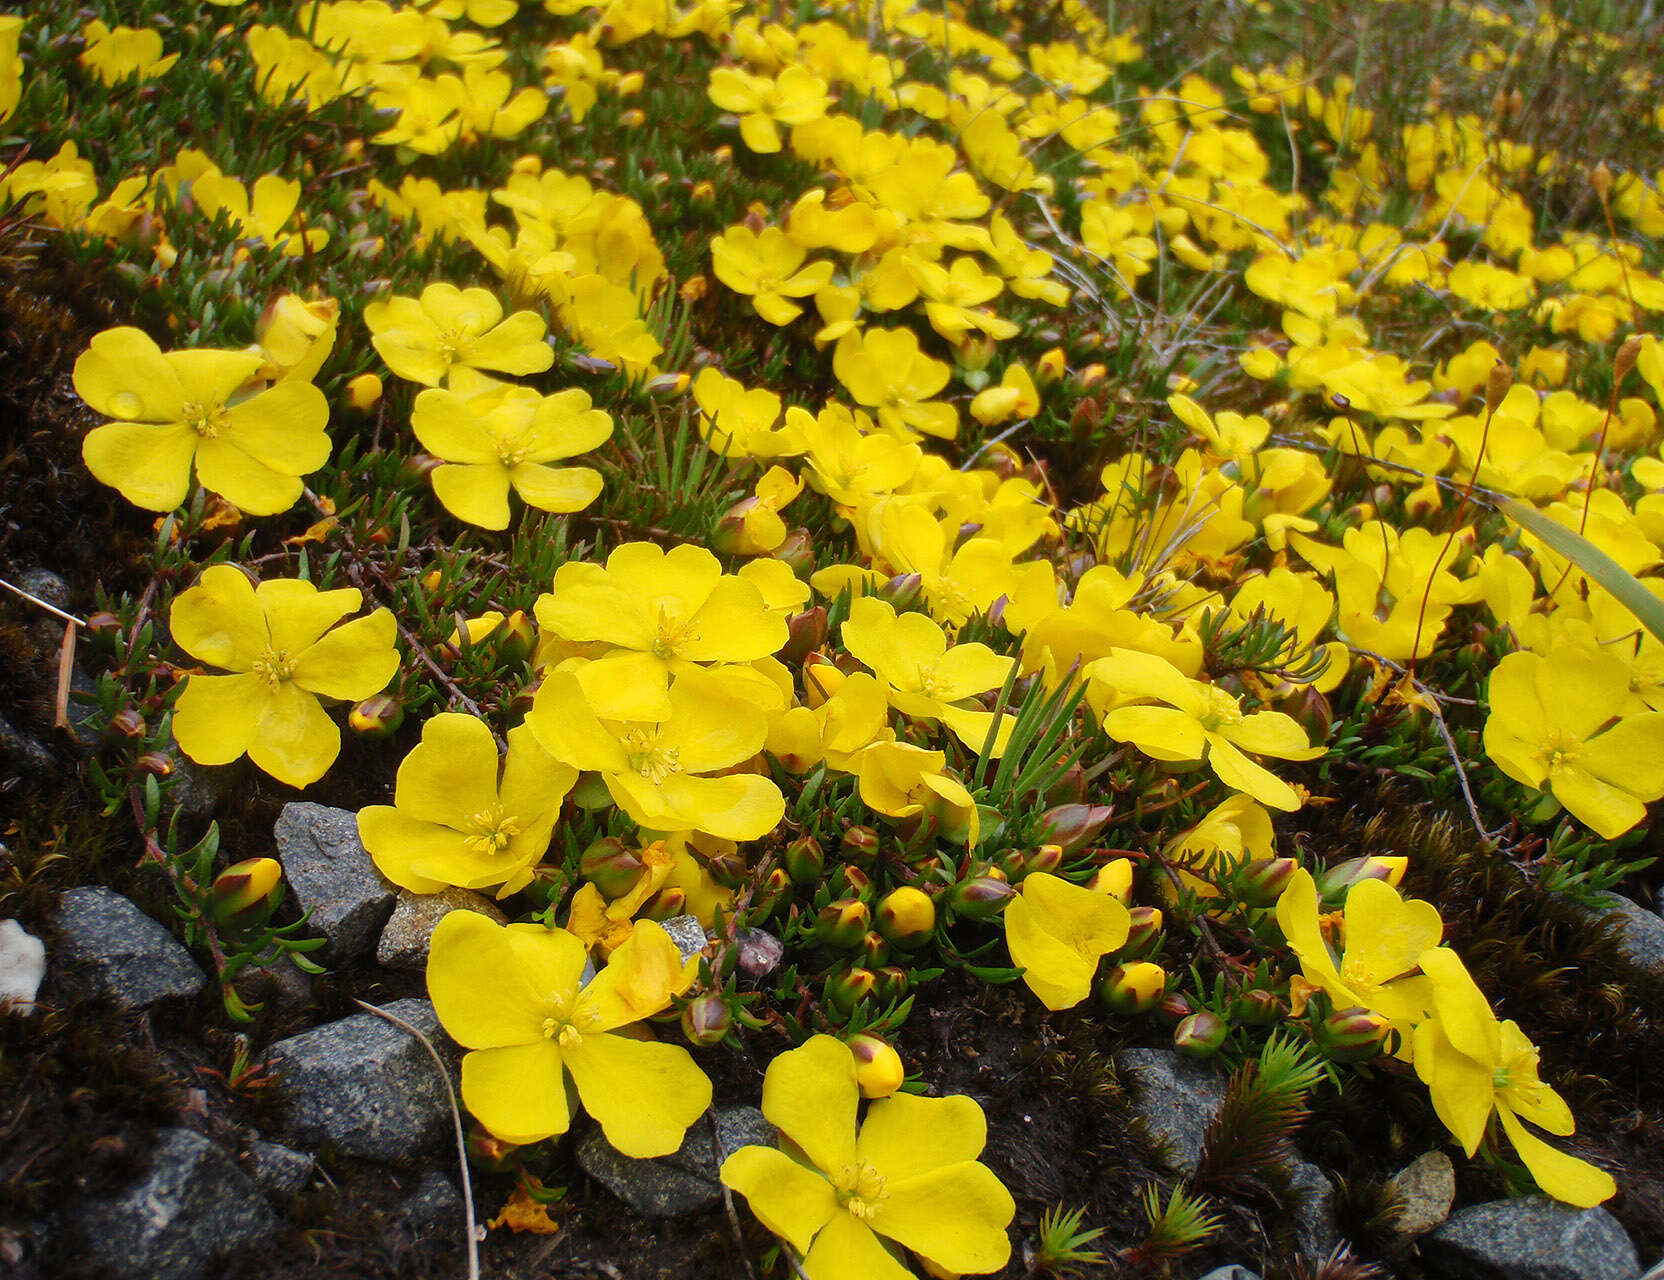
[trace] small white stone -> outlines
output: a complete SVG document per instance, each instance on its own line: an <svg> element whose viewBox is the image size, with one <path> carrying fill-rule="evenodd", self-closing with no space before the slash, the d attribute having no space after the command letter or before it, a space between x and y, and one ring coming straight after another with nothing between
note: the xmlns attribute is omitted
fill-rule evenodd
<svg viewBox="0 0 1664 1280"><path fill-rule="evenodd" d="M45 947L41 940L28 933L15 919L0 920L0 1011L11 1012L27 1015L33 1011L35 999L45 974Z"/></svg>

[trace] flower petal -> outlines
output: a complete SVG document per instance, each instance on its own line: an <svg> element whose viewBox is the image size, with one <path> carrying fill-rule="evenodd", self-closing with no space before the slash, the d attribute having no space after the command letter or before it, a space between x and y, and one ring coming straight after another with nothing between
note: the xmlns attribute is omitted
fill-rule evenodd
<svg viewBox="0 0 1664 1280"><path fill-rule="evenodd" d="M1213 771L1227 786L1251 796L1267 806L1285 811L1292 811L1300 808L1300 798L1290 785L1262 766L1251 760L1218 734L1208 734L1208 762Z"/></svg>
<svg viewBox="0 0 1664 1280"><path fill-rule="evenodd" d="M817 1236L802 1265L807 1280L913 1280L913 1272L897 1261L871 1229L846 1211L835 1212Z"/></svg>
<svg viewBox="0 0 1664 1280"><path fill-rule="evenodd" d="M807 1252L815 1235L841 1210L834 1189L827 1179L774 1148L752 1145L738 1149L724 1161L719 1174L724 1185L745 1197L753 1214L771 1231L788 1242L801 1253Z"/></svg>
<svg viewBox="0 0 1664 1280"><path fill-rule="evenodd" d="M302 788L321 778L335 761L340 749L340 732L314 696L286 680L270 693L254 739L248 750L250 760L273 777L294 787Z"/></svg>
<svg viewBox="0 0 1664 1280"><path fill-rule="evenodd" d="M712 1097L711 1084L686 1049L679 1046L603 1033L586 1035L561 1051L586 1111L599 1122L609 1143L626 1156L647 1158L669 1154L680 1146L688 1128L706 1112Z"/></svg>
<svg viewBox="0 0 1664 1280"><path fill-rule="evenodd" d="M353 619L333 629L298 654L293 663L292 678L299 687L323 696L351 700L365 699L385 688L398 672L399 658L395 645L396 625L390 610L380 607L367 616Z"/></svg>
<svg viewBox="0 0 1664 1280"><path fill-rule="evenodd" d="M87 350L76 360L72 379L77 394L97 412L124 422L177 423L182 417L186 395L175 372L154 341L140 329L123 326L94 335Z"/></svg>
<svg viewBox="0 0 1664 1280"><path fill-rule="evenodd" d="M770 779L753 774L738 774L719 777L698 777L676 773L665 779L661 787L662 798L688 827L728 840L743 841L759 839L774 830L784 816L784 797L776 784Z"/></svg>
<svg viewBox="0 0 1664 1280"><path fill-rule="evenodd" d="M537 463L523 462L508 471L509 482L525 503L537 509L562 514L576 512L590 505L602 492L603 482L600 473L588 467L553 468Z"/></svg>
<svg viewBox="0 0 1664 1280"><path fill-rule="evenodd" d="M563 931L538 929L543 936L511 938L509 930L477 912L454 911L444 917L432 934L425 980L435 1012L448 1035L466 1048L481 1049L546 1041L543 1022L551 1012L550 994L568 994L575 988L585 958L582 943ZM539 979L571 975L564 986L547 986ZM532 957L537 967L529 970L525 958Z"/></svg>
<svg viewBox="0 0 1664 1280"><path fill-rule="evenodd" d="M200 438L192 428L182 425L155 426L128 422L114 422L92 429L83 440L82 456L94 478L116 489L134 505L150 511L170 511L182 504L189 490L192 464Z"/></svg>
<svg viewBox="0 0 1664 1280"><path fill-rule="evenodd" d="M435 495L450 514L467 523L490 530L502 530L508 526L510 515L508 501L511 473L499 462L494 460L484 465L456 465L447 463L435 468L430 477Z"/></svg>
<svg viewBox="0 0 1664 1280"><path fill-rule="evenodd" d="M192 656L212 666L247 673L271 644L266 619L248 576L234 566L222 564L208 567L195 585L175 598L168 619L173 641Z"/></svg>
<svg viewBox="0 0 1664 1280"><path fill-rule="evenodd" d="M1491 1068L1476 1062L1453 1046L1440 1019L1434 1018L1419 1023L1414 1029L1412 1062L1418 1075L1428 1085L1435 1112L1470 1157L1476 1151L1494 1107L1495 1098Z"/></svg>
<svg viewBox="0 0 1664 1280"><path fill-rule="evenodd" d="M373 805L359 810L357 817L360 840L380 873L395 884L418 894L434 894L456 881L447 876L432 873L467 864L469 854L463 833L433 822L421 821L391 806Z"/></svg>
<svg viewBox="0 0 1664 1280"><path fill-rule="evenodd" d="M651 920L638 921L627 938L613 953L606 967L584 988L579 998L580 1006L593 1015L595 1022L584 1021L585 1030L608 1031L646 1018L668 1007L673 996L686 990L697 975L697 964L684 962L680 949L661 926Z"/></svg>
<svg viewBox="0 0 1664 1280"><path fill-rule="evenodd" d="M250 749L273 691L265 677L253 673L222 676L191 675L175 706L171 724L175 742L188 757L199 764L222 765L237 759Z"/></svg>
<svg viewBox="0 0 1664 1280"><path fill-rule="evenodd" d="M873 1167L893 1184L943 1167L977 1159L986 1144L986 1119L981 1106L964 1094L932 1098L898 1093L872 1104L857 1138L857 1160Z"/></svg>
<svg viewBox="0 0 1664 1280"><path fill-rule="evenodd" d="M330 411L323 393L309 382L288 379L230 408L222 437L261 464L283 474L303 476L322 468L330 456L331 443L325 429Z"/></svg>
<svg viewBox="0 0 1664 1280"><path fill-rule="evenodd" d="M1011 900L1003 915L1006 939L1013 963L1023 969L1023 981L1048 1009L1055 1011L1073 1007L1087 998L1098 964L1098 956L1087 957L1047 931L1043 913L1022 895Z"/></svg>
<svg viewBox="0 0 1664 1280"><path fill-rule="evenodd" d="M461 1094L468 1111L492 1134L508 1143L527 1144L567 1132L570 1122L562 1055L552 1040L541 1037L532 1042L477 1050L463 1056L461 1076Z"/></svg>
<svg viewBox="0 0 1664 1280"><path fill-rule="evenodd" d="M498 752L489 728L475 716L449 712L432 715L423 726L421 741L405 757L397 771L395 803L400 812L415 820L446 825L460 832L467 831L470 819L498 803Z"/></svg>
<svg viewBox="0 0 1664 1280"><path fill-rule="evenodd" d="M304 486L299 476L277 471L254 458L224 436L200 439L195 457L198 482L206 489L221 496L238 508L252 515L274 515L288 510L299 497Z"/></svg>
<svg viewBox="0 0 1664 1280"><path fill-rule="evenodd" d="M843 1043L828 1035L816 1034L798 1048L778 1055L770 1064L765 1075L762 1104L764 1115L820 1169L835 1174L853 1163L856 1152L856 1113L859 1096L853 1054Z"/></svg>
<svg viewBox="0 0 1664 1280"><path fill-rule="evenodd" d="M554 758L580 770L596 770L606 774L620 774L629 769L627 757L617 737L603 725L590 708L577 678L569 672L555 670L546 677L535 696L527 721L542 746Z"/></svg>
<svg viewBox="0 0 1664 1280"><path fill-rule="evenodd" d="M1163 761L1197 761L1205 751L1206 738L1200 723L1185 711L1168 707L1135 705L1119 707L1109 712L1103 723L1104 730L1113 740L1130 742L1146 754Z"/></svg>
<svg viewBox="0 0 1664 1280"><path fill-rule="evenodd" d="M446 462L462 464L497 464L499 460L495 439L481 418L453 390L429 389L417 394L410 420L411 426L423 448Z"/></svg>
<svg viewBox="0 0 1664 1280"><path fill-rule="evenodd" d="M1370 983L1379 985L1408 972L1417 965L1422 954L1440 944L1443 928L1437 908L1425 901L1403 899L1397 890L1380 880L1366 880L1351 887L1345 903L1345 961L1348 968L1360 964Z"/></svg>
<svg viewBox="0 0 1664 1280"><path fill-rule="evenodd" d="M992 1171L977 1162L963 1162L887 1185L888 1196L879 1202L869 1224L875 1231L894 1239L946 1271L984 1273L1001 1269L1010 1258L1010 1242L1005 1229L1015 1215L1014 1199Z"/></svg>
<svg viewBox="0 0 1664 1280"><path fill-rule="evenodd" d="M1556 1149L1529 1132L1509 1109L1498 1106L1498 1115L1517 1152L1539 1186L1546 1194L1562 1202L1585 1208L1597 1205L1612 1197L1618 1189L1611 1175L1589 1163Z"/></svg>

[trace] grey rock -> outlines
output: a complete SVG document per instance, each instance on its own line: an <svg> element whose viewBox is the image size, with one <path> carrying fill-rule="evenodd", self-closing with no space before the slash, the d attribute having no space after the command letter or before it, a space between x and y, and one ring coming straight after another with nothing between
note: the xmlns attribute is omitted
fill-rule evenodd
<svg viewBox="0 0 1664 1280"><path fill-rule="evenodd" d="M239 969L233 979L233 986L239 997L251 1006L271 1004L281 1010L299 1010L310 1004L312 989L312 976L297 966L288 955L280 955L271 964L249 965Z"/></svg>
<svg viewBox="0 0 1664 1280"><path fill-rule="evenodd" d="M1169 1148L1176 1170L1187 1173L1195 1169L1207 1127L1225 1099L1225 1080L1207 1068L1166 1049L1136 1048L1123 1051L1115 1056L1115 1067L1133 1081L1138 1116L1151 1137Z"/></svg>
<svg viewBox="0 0 1664 1280"><path fill-rule="evenodd" d="M261 1139L253 1139L248 1145L245 1166L248 1175L259 1188L275 1201L285 1203L299 1193L311 1179L316 1169L316 1159L310 1154Z"/></svg>
<svg viewBox="0 0 1664 1280"><path fill-rule="evenodd" d="M689 913L669 918L662 922L662 926L681 952L684 961L702 953L709 942L705 930L696 917Z"/></svg>
<svg viewBox="0 0 1664 1280"><path fill-rule="evenodd" d="M4 762L7 771L29 777L40 777L51 773L56 765L55 757L47 747L17 729L0 716L0 762Z"/></svg>
<svg viewBox="0 0 1664 1280"><path fill-rule="evenodd" d="M577 1154L580 1166L636 1211L650 1216L669 1217L693 1213L712 1206L722 1197L718 1173L721 1162L743 1145L776 1145L776 1130L755 1107L740 1106L714 1109L691 1126L677 1151L665 1157L643 1160L622 1155L608 1143L599 1128L592 1129L579 1144Z"/></svg>
<svg viewBox="0 0 1664 1280"><path fill-rule="evenodd" d="M1293 1208L1296 1242L1301 1254L1309 1260L1318 1261L1328 1256L1340 1241L1340 1235L1335 1214L1335 1193L1333 1185L1318 1166L1302 1161L1296 1161L1289 1172L1289 1188L1295 1199Z"/></svg>
<svg viewBox="0 0 1664 1280"><path fill-rule="evenodd" d="M450 1239L461 1235L463 1205L462 1199L451 1179L433 1170L423 1175L415 1190L401 1203L398 1217L418 1236L442 1235Z"/></svg>
<svg viewBox="0 0 1664 1280"><path fill-rule="evenodd" d="M224 771L197 765L187 757L170 741L163 750L172 768L173 782L167 797L185 819L200 821L210 817L219 804L224 792Z"/></svg>
<svg viewBox="0 0 1664 1280"><path fill-rule="evenodd" d="M1638 969L1655 977L1664 978L1664 919L1628 898L1609 892L1598 895L1605 908L1596 915L1599 920L1616 922L1617 928L1615 936L1619 947L1627 960Z"/></svg>
<svg viewBox="0 0 1664 1280"><path fill-rule="evenodd" d="M98 745L104 723L97 702L97 683L76 666L72 671L65 713L68 736L84 751L89 751ZM55 681L51 696L56 697Z"/></svg>
<svg viewBox="0 0 1664 1280"><path fill-rule="evenodd" d="M68 611L71 601L71 592L67 583L59 576L44 568L38 567L23 572L14 582L17 587L40 600L59 609Z"/></svg>
<svg viewBox="0 0 1664 1280"><path fill-rule="evenodd" d="M1243 1266L1234 1264L1216 1268L1198 1279L1200 1280L1261 1280L1258 1274Z"/></svg>
<svg viewBox="0 0 1664 1280"><path fill-rule="evenodd" d="M506 917L489 899L474 891L456 887L447 887L435 894L417 894L401 889L391 915L381 933L376 952L377 963L390 968L418 971L425 969L432 933L442 919L454 910L469 910L486 916L500 924L506 923Z"/></svg>
<svg viewBox="0 0 1664 1280"><path fill-rule="evenodd" d="M202 970L167 929L140 911L130 900L104 887L89 886L64 891L54 921L58 936L53 962L67 990L74 995L104 995L126 1008L144 1008L166 997L192 997L206 985Z"/></svg>
<svg viewBox="0 0 1664 1280"><path fill-rule="evenodd" d="M270 1049L270 1061L283 1087L282 1122L288 1139L310 1146L330 1146L340 1153L381 1161L402 1160L438 1146L452 1130L446 1090L426 1050L408 1033L366 1012L279 1041ZM423 999L403 999L386 1006L388 1012L418 1028L438 1049L454 1079L459 1054L441 1032L431 1004Z"/></svg>
<svg viewBox="0 0 1664 1280"><path fill-rule="evenodd" d="M1447 1219L1454 1201L1455 1183L1452 1161L1443 1151L1433 1150L1423 1154L1393 1178L1392 1183L1403 1203L1393 1226L1403 1236L1420 1236Z"/></svg>
<svg viewBox="0 0 1664 1280"><path fill-rule="evenodd" d="M1538 1195L1486 1203L1460 1210L1419 1242L1422 1257L1434 1273L1457 1280L1635 1280L1641 1270L1635 1248L1615 1218L1603 1208L1577 1209Z"/></svg>
<svg viewBox="0 0 1664 1280"><path fill-rule="evenodd" d="M237 1168L229 1155L206 1138L188 1129L161 1130L149 1172L118 1195L85 1205L75 1221L89 1258L125 1280L198 1280L219 1257L259 1242L277 1228L276 1219L256 1185Z"/></svg>
<svg viewBox="0 0 1664 1280"><path fill-rule="evenodd" d="M392 911L397 889L382 877L359 839L355 812L306 802L291 802L283 807L274 831L278 858L301 907L311 912L310 923L329 940L320 955L334 963L367 953Z"/></svg>

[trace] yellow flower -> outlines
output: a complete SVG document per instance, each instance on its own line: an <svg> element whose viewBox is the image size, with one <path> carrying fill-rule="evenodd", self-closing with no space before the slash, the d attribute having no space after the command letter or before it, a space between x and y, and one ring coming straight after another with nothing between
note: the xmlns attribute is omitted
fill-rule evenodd
<svg viewBox="0 0 1664 1280"><path fill-rule="evenodd" d="M384 876L415 893L435 893L449 884L472 889L497 888L500 899L529 883L533 868L546 850L563 800L576 778L575 770L550 758L524 725L508 732L509 749L499 777L499 756L488 726L472 716L442 712L424 723L421 742L405 758L398 769L394 806L372 805L358 811L359 838Z"/></svg>
<svg viewBox="0 0 1664 1280"><path fill-rule="evenodd" d="M163 56L162 36L154 29L119 26L112 29L101 20L95 19L86 24L82 32L87 46L78 58L79 64L93 71L104 85L113 86L129 78L146 80L165 74L179 58L177 54Z"/></svg>
<svg viewBox="0 0 1664 1280"><path fill-rule="evenodd" d="M21 96L21 61L18 55L19 38L23 27L22 18L11 15L0 15L0 123L4 123L13 114Z"/></svg>
<svg viewBox="0 0 1664 1280"><path fill-rule="evenodd" d="M1344 946L1338 962L1323 936L1316 883L1310 872L1299 868L1277 901L1276 921L1300 962L1305 978L1328 994L1336 1011L1359 1006L1384 1015L1403 1036L1405 1049L1412 1029L1431 1007L1432 990L1426 978L1414 972L1424 956L1438 946L1444 929L1436 908L1424 901L1402 899L1397 890L1382 880L1366 879L1352 886L1347 895L1343 916Z"/></svg>
<svg viewBox="0 0 1664 1280"><path fill-rule="evenodd" d="M772 458L802 453L804 446L800 431L789 423L784 427L777 427L781 410L780 396L765 388L748 389L741 383L708 366L692 380L692 393L700 411L698 425L702 436L712 448L732 458L760 457Z"/></svg>
<svg viewBox="0 0 1664 1280"><path fill-rule="evenodd" d="M916 334L910 329L887 330L875 329L845 335L834 349L834 373L856 402L873 410L881 428L906 441L923 434L951 440L958 432L958 418L954 405L930 401L948 384L951 367L921 352Z"/></svg>
<svg viewBox="0 0 1664 1280"><path fill-rule="evenodd" d="M1573 1133L1574 1125L1570 1110L1556 1092L1539 1078L1537 1050L1512 1020L1499 1022L1484 996L1455 953L1443 948L1425 954L1420 962L1432 987L1436 1015L1420 1023L1414 1035L1414 1064L1420 1078L1428 1085L1436 1112L1471 1157L1477 1149L1493 1111L1540 1189L1554 1198L1581 1207L1597 1205L1615 1194L1616 1184L1608 1173L1550 1146L1525 1128L1525 1120L1561 1137Z"/></svg>
<svg viewBox="0 0 1664 1280"><path fill-rule="evenodd" d="M804 66L787 66L776 78L753 75L736 68L720 67L712 70L708 90L709 99L719 108L739 114L741 135L748 147L758 153L773 153L782 150L777 124L795 125L822 118L830 104L826 83Z"/></svg>
<svg viewBox="0 0 1664 1280"><path fill-rule="evenodd" d="M1489 712L1483 736L1487 754L1502 771L1525 786L1548 790L1569 812L1606 839L1613 839L1645 819L1647 802L1664 797L1664 712L1624 713L1630 694L1630 670L1618 655L1596 647L1565 646L1547 658L1526 651L1507 654L1492 672L1488 689Z"/></svg>
<svg viewBox="0 0 1664 1280"><path fill-rule="evenodd" d="M567 1132L571 1119L566 1079L613 1146L630 1157L648 1158L673 1152L711 1101L711 1084L682 1047L612 1033L662 1010L694 980L697 966L683 963L677 947L658 925L644 921L588 986L579 988L587 952L573 934L531 923L502 926L475 912L458 911L445 916L433 934L427 970L428 990L442 1027L468 1051L462 1061L461 1090L464 1103L486 1129L505 1141L523 1145Z"/></svg>
<svg viewBox="0 0 1664 1280"><path fill-rule="evenodd" d="M1023 981L1050 1011L1072 1008L1088 996L1100 957L1125 945L1132 924L1126 905L1107 893L1094 892L1047 873L1035 872L1023 877L1018 895L1011 900L1004 912L1006 939L1013 963L1023 968Z"/></svg>
<svg viewBox="0 0 1664 1280"><path fill-rule="evenodd" d="M598 772L616 803L639 825L658 832L696 830L737 841L758 839L775 828L784 813L784 798L771 780L749 773L709 776L748 760L764 746L767 724L754 705L728 693L720 675L692 666L678 674L668 693L668 714L654 720L603 719L591 705L577 676L565 669L550 673L539 689L527 721L549 754L575 768Z"/></svg>
<svg viewBox="0 0 1664 1280"><path fill-rule="evenodd" d="M476 288L463 290L442 281L428 286L418 299L398 296L369 303L364 310L365 320L372 332L372 343L395 375L432 387L441 384L453 366L521 375L543 372L553 365L553 352L545 340L546 326L540 315L522 310L504 319L501 304L487 290Z"/></svg>
<svg viewBox="0 0 1664 1280"><path fill-rule="evenodd" d="M854 657L877 673L889 702L905 715L944 722L972 751L980 750L994 722L994 713L964 705L977 696L1002 687L1016 659L1000 656L981 643L957 644L950 648L944 630L927 616L911 612L898 615L889 603L868 595L855 600L841 632L843 646ZM1015 722L1014 717L1002 716L992 754L1001 755Z"/></svg>
<svg viewBox="0 0 1664 1280"><path fill-rule="evenodd" d="M157 511L169 511L186 500L193 464L200 484L250 514L269 515L286 510L302 493L302 476L321 467L329 458L328 405L322 393L304 379L285 379L253 394L237 395L265 362L259 353L197 349L164 353L140 329L124 327L98 333L76 363L73 376L76 391L91 408L116 420L91 430L83 441L83 456L92 474L138 506Z"/></svg>
<svg viewBox="0 0 1664 1280"><path fill-rule="evenodd" d="M320 592L309 581L273 579L254 587L241 569L216 564L174 601L169 620L174 641L193 657L234 675L190 675L173 711L172 732L182 752L200 764L226 764L247 753L254 764L289 786L304 787L324 775L339 753L340 731L320 706L320 697L360 701L382 690L398 671L394 618L384 608L335 628L334 623L361 606L362 596L355 587Z"/></svg>
<svg viewBox="0 0 1664 1280"><path fill-rule="evenodd" d="M1016 1212L1012 1197L991 1171L976 1161L987 1139L982 1108L964 1095L932 1099L901 1093L872 1103L858 1131L856 1119L860 1095L855 1058L848 1047L830 1036L817 1034L802 1047L776 1056L765 1076L762 1110L782 1132L785 1150L749 1145L732 1154L720 1168L723 1184L745 1196L755 1216L803 1255L802 1272L810 1280L909 1280L912 1273L892 1256L880 1236L915 1252L938 1274L988 1273L1004 1267L1011 1253L1005 1228Z"/></svg>
<svg viewBox="0 0 1664 1280"><path fill-rule="evenodd" d="M1302 761L1323 754L1323 749L1310 747L1304 730L1292 717L1276 711L1244 715L1234 697L1216 686L1188 679L1165 659L1127 649L1117 649L1093 664L1090 674L1130 697L1155 699L1167 706L1131 705L1110 709L1104 720L1105 731L1116 741L1128 741L1157 760L1198 762L1204 759L1223 783L1269 806L1287 811L1298 808L1301 801L1291 786L1243 754L1249 752Z"/></svg>
<svg viewBox="0 0 1664 1280"><path fill-rule="evenodd" d="M834 265L827 260L804 265L808 250L777 227L766 227L760 234L739 223L711 241L713 268L719 280L736 292L749 295L759 316L775 326L784 326L801 315L804 308L789 299L811 296L830 283Z"/></svg>
<svg viewBox="0 0 1664 1280"><path fill-rule="evenodd" d="M455 517L487 529L504 529L509 521L508 496L511 488L531 507L564 514L580 510L593 502L603 488L600 474L589 467L551 467L545 464L592 450L611 437L614 422L606 412L592 408L589 394L575 387L548 397L518 386L497 395L484 395L467 401L450 390L428 389L417 395L410 426L425 449L445 461L431 475L434 492Z"/></svg>

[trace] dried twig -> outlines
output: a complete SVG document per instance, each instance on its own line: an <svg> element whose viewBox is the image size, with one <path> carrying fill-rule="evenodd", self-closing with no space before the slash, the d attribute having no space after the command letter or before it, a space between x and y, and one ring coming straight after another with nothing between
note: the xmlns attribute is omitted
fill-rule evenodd
<svg viewBox="0 0 1664 1280"><path fill-rule="evenodd" d="M408 1033L421 1044L433 1061L444 1085L453 1123L459 1166L465 1223L467 1270L469 1280L479 1280L480 1275L474 1204L468 1165L466 1142L456 1095L443 1061L430 1040L415 1026L384 1009L355 998L353 1002L366 1011Z"/></svg>

